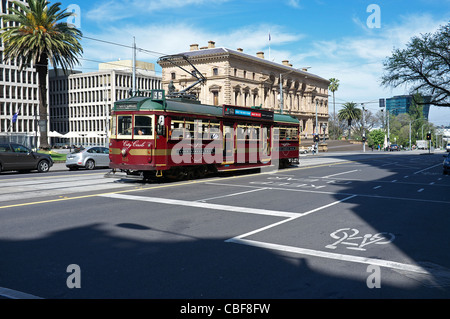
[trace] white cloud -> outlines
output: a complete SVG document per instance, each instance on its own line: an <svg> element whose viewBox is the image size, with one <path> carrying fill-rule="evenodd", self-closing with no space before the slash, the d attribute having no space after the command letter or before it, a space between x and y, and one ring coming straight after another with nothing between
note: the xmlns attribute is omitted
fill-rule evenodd
<svg viewBox="0 0 450 319"><path fill-rule="evenodd" d="M159 52L154 54L138 52L138 59L152 62L156 61L159 56L189 51L191 44L199 44L200 47L208 45L208 41L215 41L217 47L222 47L233 49L242 48L246 54L255 55L259 51L265 51L266 58L268 58L269 30L270 29L272 45L283 45L299 41L304 35L283 32L282 28L277 26L261 25L252 25L240 27L230 31L215 32L208 29L199 28L193 25L183 23L162 25L152 24L144 26L125 25L120 27L111 27L101 33L93 34L85 34L85 36L130 46L132 45L133 37L136 37L136 47ZM91 60L109 61L119 59L131 59L131 49L86 39L84 43L84 58ZM280 61L291 57L291 53L286 50L273 50L270 55Z"/></svg>
<svg viewBox="0 0 450 319"><path fill-rule="evenodd" d="M393 48L403 48L413 36L436 31L442 25L449 21L437 21L431 15L419 15L403 16L397 24L389 25L385 24L379 29L370 29L358 21L354 22L364 30L364 36L344 37L338 39L313 41L310 50L303 51L293 56L293 64L308 64L312 66L310 72L326 78L334 77L340 79L340 87L335 96L346 101L363 102L376 101L380 98L401 94L408 94L408 89L403 87L394 89L381 87L380 83L383 72L383 61L392 54Z"/></svg>
<svg viewBox="0 0 450 319"><path fill-rule="evenodd" d="M289 0L288 3L288 5L294 8L299 9L301 8L300 1L301 0Z"/></svg>
<svg viewBox="0 0 450 319"><path fill-rule="evenodd" d="M172 9L185 7L194 5L198 6L206 4L227 2L229 0L120 0L122 1L114 0L110 0L105 2L102 2L93 9L87 12L85 16L88 20L93 20L101 23L122 20L132 17L134 17L138 14L146 14L159 11L163 11Z"/></svg>

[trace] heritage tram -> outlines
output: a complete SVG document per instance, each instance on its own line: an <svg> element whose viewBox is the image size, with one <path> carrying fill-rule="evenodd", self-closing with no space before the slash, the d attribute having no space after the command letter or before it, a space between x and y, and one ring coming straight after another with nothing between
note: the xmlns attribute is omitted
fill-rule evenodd
<svg viewBox="0 0 450 319"><path fill-rule="evenodd" d="M167 98L164 90L150 90L150 96L137 95L115 102L111 114L109 151L111 174L115 175L120 172L130 176L146 179L161 177L180 179L198 178L213 172L264 167L285 167L293 163L298 163L299 155L299 122L296 118L255 107L244 107L228 105L216 106L202 104L192 96L185 93L192 86L181 92L173 92L170 87ZM196 84L206 81L200 73L193 71L192 76L201 76ZM174 56L162 57L171 61Z"/></svg>
<svg viewBox="0 0 450 319"><path fill-rule="evenodd" d="M204 105L192 100L174 99L166 99L164 90L152 90L150 97L136 96L115 102L110 121L110 168L146 179L154 177L167 177L179 179L200 177L210 172L245 169L277 165L282 168L299 161L299 121L291 116L279 114L255 107L251 108L225 105L221 106Z"/></svg>

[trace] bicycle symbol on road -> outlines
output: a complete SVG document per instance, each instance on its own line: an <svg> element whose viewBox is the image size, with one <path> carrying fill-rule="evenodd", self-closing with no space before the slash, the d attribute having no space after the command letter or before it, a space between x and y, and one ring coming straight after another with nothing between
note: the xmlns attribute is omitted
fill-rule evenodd
<svg viewBox="0 0 450 319"><path fill-rule="evenodd" d="M391 233L383 232L375 234L367 234L363 236L358 236L359 232L357 229L352 228L344 228L335 231L329 235L333 238L338 240L332 244L325 246L327 248L332 249L336 249L339 244L348 246L347 249L364 251L366 250L366 246L374 244L387 244L392 242L396 237Z"/></svg>

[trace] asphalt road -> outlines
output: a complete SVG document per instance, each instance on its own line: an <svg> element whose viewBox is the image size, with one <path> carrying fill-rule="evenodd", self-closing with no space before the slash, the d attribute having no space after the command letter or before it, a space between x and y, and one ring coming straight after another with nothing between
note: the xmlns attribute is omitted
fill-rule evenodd
<svg viewBox="0 0 450 319"><path fill-rule="evenodd" d="M50 299L98 298L193 299L292 299L315 298L321 299L360 298L450 298L449 207L450 177L442 175L442 154L426 155L409 152L388 153L368 152L364 154L331 154L327 156L302 157L300 166L268 173L225 174L199 180L178 182L144 183L102 178L106 170L86 171L54 171L47 174L1 174L0 181L0 294L3 298L25 298L36 297ZM81 286L70 288L70 283Z"/></svg>

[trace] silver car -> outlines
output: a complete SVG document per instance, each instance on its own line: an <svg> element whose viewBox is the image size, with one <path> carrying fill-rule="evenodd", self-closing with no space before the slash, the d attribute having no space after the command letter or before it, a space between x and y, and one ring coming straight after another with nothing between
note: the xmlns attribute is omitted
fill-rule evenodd
<svg viewBox="0 0 450 319"><path fill-rule="evenodd" d="M109 149L105 147L94 146L92 147L77 149L73 152L67 155L66 160L66 165L70 170L74 170L83 167L87 169L91 170L97 167L109 167L110 160L109 157Z"/></svg>

